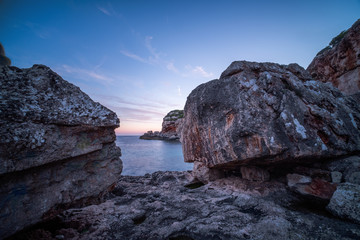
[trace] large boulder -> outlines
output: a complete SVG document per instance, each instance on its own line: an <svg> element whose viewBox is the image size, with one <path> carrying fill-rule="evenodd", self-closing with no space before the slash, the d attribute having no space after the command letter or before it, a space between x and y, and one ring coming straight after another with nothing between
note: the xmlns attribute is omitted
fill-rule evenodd
<svg viewBox="0 0 360 240"><path fill-rule="evenodd" d="M307 69L311 74L313 78L325 82L330 82L346 94L352 94L360 92L360 19L354 23L352 27L346 31L344 31L334 38L326 48L319 52L310 64Z"/></svg>
<svg viewBox="0 0 360 240"><path fill-rule="evenodd" d="M182 134L182 143L185 162L203 162L208 168L231 169L238 169L243 165L271 166L277 163L298 164L309 163L322 160L329 157L334 157L354 153L360 151L360 107L353 98L345 96L330 84L312 80L310 75L302 68L296 64L282 65L271 63L261 63L238 61L231 64L222 74L219 80L213 80L199 86L191 92L187 99Z"/></svg>
<svg viewBox="0 0 360 240"><path fill-rule="evenodd" d="M93 101L77 87L64 80L49 68L42 65L36 65L27 69L4 66L0 68L0 182L0 200L1 204L0 221L0 236L5 237L29 225L41 221L44 217L62 206L69 206L76 202L88 202L99 197L114 185L122 170L121 152L114 142L116 137L114 131L119 125L119 120L115 113L100 104Z"/></svg>

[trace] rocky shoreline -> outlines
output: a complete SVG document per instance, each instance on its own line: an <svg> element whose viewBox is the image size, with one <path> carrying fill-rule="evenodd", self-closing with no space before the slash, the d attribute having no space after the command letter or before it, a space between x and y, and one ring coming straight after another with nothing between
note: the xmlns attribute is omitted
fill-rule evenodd
<svg viewBox="0 0 360 240"><path fill-rule="evenodd" d="M189 184L192 180L191 171L186 172L158 172L141 176L121 176L112 192L107 195L107 200L99 205L93 205L82 208L75 208L64 211L51 221L38 226L30 231L21 233L10 239L20 239L25 236L29 239L188 239L203 240L207 239L330 239L360 239L360 228L358 224L335 217L325 210L325 206L312 201L294 193L287 185L284 176L280 176L267 182L250 181L236 176L228 176L205 185L201 184Z"/></svg>

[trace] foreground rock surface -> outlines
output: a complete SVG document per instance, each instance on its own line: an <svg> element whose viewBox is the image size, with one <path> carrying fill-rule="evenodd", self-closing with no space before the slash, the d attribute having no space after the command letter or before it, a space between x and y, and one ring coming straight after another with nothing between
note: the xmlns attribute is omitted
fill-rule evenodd
<svg viewBox="0 0 360 240"><path fill-rule="evenodd" d="M94 205L83 208L70 209L63 212L51 221L16 237L26 236L30 239L186 239L190 240L215 239L301 239L360 239L360 225L335 218L327 214L324 208L307 203L298 198L289 191L285 183L273 180L265 183L253 182L232 176L214 181L206 185L187 185L192 177L190 172L157 172L143 177L122 176L107 201L99 205Z"/></svg>
<svg viewBox="0 0 360 240"><path fill-rule="evenodd" d="M296 64L282 65L271 63L260 63L241 61L232 63L222 74L219 80L214 80L199 86L189 95L185 107L185 116L182 134L183 149L185 161L190 162L202 162L209 168L237 170L243 165L273 166L277 163L303 164L315 162L328 157L334 157L358 152L360 148L360 107L353 98L344 96L339 90L328 84L313 80L305 70Z"/></svg>
<svg viewBox="0 0 360 240"><path fill-rule="evenodd" d="M343 32L333 39L329 46L320 52L318 54L309 65L307 69L309 71L313 78L325 82L331 82L336 87L346 94L354 94L360 92L360 19L354 23L352 27L345 32Z"/></svg>
<svg viewBox="0 0 360 240"><path fill-rule="evenodd" d="M116 181L122 171L122 163L119 157L121 153L119 148L114 144L115 136L114 129L119 126L119 121L115 113L93 101L77 87L69 83L45 66L41 65L35 65L31 68L25 69L4 66L0 68L0 160L0 198L1 202L0 223L0 236L5 237L56 212L57 208L65 207L75 203L88 202L101 197Z"/></svg>
<svg viewBox="0 0 360 240"><path fill-rule="evenodd" d="M168 113L163 119L161 132L155 131L157 132L149 131L140 137L140 139L151 140L179 140L181 136L181 129L184 115L184 111L182 110L173 110Z"/></svg>

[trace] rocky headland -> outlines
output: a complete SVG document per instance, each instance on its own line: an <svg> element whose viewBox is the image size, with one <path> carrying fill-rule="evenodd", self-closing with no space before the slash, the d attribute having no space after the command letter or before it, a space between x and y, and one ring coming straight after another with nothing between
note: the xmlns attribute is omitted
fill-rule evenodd
<svg viewBox="0 0 360 240"><path fill-rule="evenodd" d="M184 117L184 111L182 110L171 110L163 119L162 125L162 129L159 133L158 131L152 132L154 131L149 131L141 136L140 135L140 139L151 140L162 140L175 141L179 141L179 140L181 136L181 130L182 124Z"/></svg>
<svg viewBox="0 0 360 240"><path fill-rule="evenodd" d="M114 144L115 136L114 129L119 126L119 120L114 112L93 101L77 87L64 80L49 68L43 65L36 65L25 70L10 66L0 66L0 90L1 94L0 109L0 216L0 238L6 237L26 227L53 216L63 209L73 206L99 202L104 194L113 188L122 170L122 162L119 158L121 154L120 149Z"/></svg>
<svg viewBox="0 0 360 240"><path fill-rule="evenodd" d="M190 240L219 239L360 239L360 109L357 99L357 91L347 92L338 85L320 79L322 68L310 72L295 64L285 65L239 61L235 61L223 72L219 78L198 86L188 97L180 127L185 161L194 163L193 172L158 172L141 176L120 176L110 192L103 194L103 203L54 212L48 220L38 224L28 230L13 235L10 239L182 239ZM360 32L356 22L346 34L329 49L324 50L316 58L331 55L333 50L342 51L338 44L350 38L360 39ZM19 195L23 192L13 187L6 190L8 195ZM337 60L331 60L327 68L336 69ZM351 81L359 82L358 75L352 74ZM343 56L353 56L352 47ZM344 81L344 77L336 78L338 82ZM64 184L61 178L56 184ZM81 184L77 189L84 188Z"/></svg>

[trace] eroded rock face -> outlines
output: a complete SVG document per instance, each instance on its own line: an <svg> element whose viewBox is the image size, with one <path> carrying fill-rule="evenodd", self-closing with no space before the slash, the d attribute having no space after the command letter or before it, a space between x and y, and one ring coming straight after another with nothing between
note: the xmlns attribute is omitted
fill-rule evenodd
<svg viewBox="0 0 360 240"><path fill-rule="evenodd" d="M155 131L157 132L149 131L140 137L140 139L153 140L179 140L181 135L181 131L184 114L184 110L173 110L168 113L163 119L161 132Z"/></svg>
<svg viewBox="0 0 360 240"><path fill-rule="evenodd" d="M114 184L122 171L122 163L119 158L121 154L120 149L114 144L115 136L114 129L119 126L119 120L114 112L93 101L77 87L69 83L45 66L41 65L36 65L28 69L21 69L14 67L0 67L0 100L0 195L1 203L0 226L0 235L4 237L41 220L46 213L61 205L69 205L73 202L80 201L85 201L90 198L97 198Z"/></svg>
<svg viewBox="0 0 360 240"><path fill-rule="evenodd" d="M312 80L308 73L297 64L283 65L271 63L259 63L242 61L232 63L222 74L219 80L214 80L199 86L189 95L185 106L185 117L182 134L182 139L185 162L204 162L208 168L237 169L242 165L270 166L280 162L297 163L314 162L327 157L333 157L353 153L360 150L360 107L353 98L344 96L339 90L328 84Z"/></svg>
<svg viewBox="0 0 360 240"><path fill-rule="evenodd" d="M336 87L346 94L352 94L360 92L360 19L354 23L352 27L336 38L340 38L336 42L319 53L310 64L307 69L311 74L313 78L325 82L331 82Z"/></svg>

